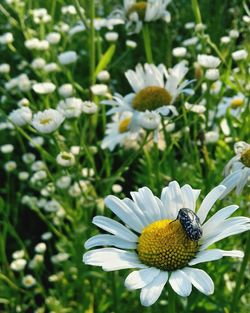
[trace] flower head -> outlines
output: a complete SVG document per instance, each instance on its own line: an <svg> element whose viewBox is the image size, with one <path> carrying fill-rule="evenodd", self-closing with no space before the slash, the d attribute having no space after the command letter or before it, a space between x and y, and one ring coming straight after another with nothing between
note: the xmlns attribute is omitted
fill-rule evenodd
<svg viewBox="0 0 250 313"><path fill-rule="evenodd" d="M63 115L58 111L53 109L48 109L44 111L41 111L35 114L32 121L32 124L35 129L41 133L50 133L54 131L63 123L64 119Z"/></svg>
<svg viewBox="0 0 250 313"><path fill-rule="evenodd" d="M226 191L223 193L222 198L224 197L236 187L236 194L240 194L244 187L247 183L250 176L250 144L243 141L235 143L234 147L235 155L226 165L224 171L224 175L227 177L220 183L227 187Z"/></svg>
<svg viewBox="0 0 250 313"><path fill-rule="evenodd" d="M174 181L162 190L160 199L154 195L147 187L142 188L137 192L131 192L132 200L128 198L121 200L114 196L108 196L105 200L106 205L125 225L106 217L100 216L94 217L93 223L110 234L95 235L84 244L87 249L100 246L108 246L105 248L101 248L87 252L82 256L85 264L100 266L106 271L135 268L139 269L129 274L125 281L125 285L129 290L141 289L140 299L143 306L149 306L157 301L165 285L168 281L175 292L182 296L188 296L191 292L193 284L200 291L207 295L212 294L214 290L214 283L205 271L192 267L197 264L222 258L223 256L242 257L243 253L239 251L226 251L218 249L206 249L211 245L229 236L243 232L250 229L250 219L243 217L239 219L228 217L239 208L235 205L231 205L220 210L206 221L207 215L218 198L222 195L226 188L220 185L215 188L204 198L199 209L195 212L196 202L201 190L194 190L188 184L181 187Z"/></svg>

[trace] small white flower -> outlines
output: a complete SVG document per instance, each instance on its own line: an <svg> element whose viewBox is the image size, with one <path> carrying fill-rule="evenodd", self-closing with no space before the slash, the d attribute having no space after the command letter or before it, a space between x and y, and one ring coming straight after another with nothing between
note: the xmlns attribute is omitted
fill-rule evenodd
<svg viewBox="0 0 250 313"><path fill-rule="evenodd" d="M1 36L0 37L0 44L6 45L12 43L14 40L13 34L9 32L6 33Z"/></svg>
<svg viewBox="0 0 250 313"><path fill-rule="evenodd" d="M80 116L82 112L82 100L74 97L70 98L66 98L65 100L61 100L58 105L57 108L57 110L63 114L66 118L75 118Z"/></svg>
<svg viewBox="0 0 250 313"><path fill-rule="evenodd" d="M68 260L70 256L68 253L64 252L61 252L57 254L52 256L51 258L51 262L54 263L59 263L64 262Z"/></svg>
<svg viewBox="0 0 250 313"><path fill-rule="evenodd" d="M130 40L126 40L126 42L125 42L127 47L133 49L135 49L137 46L137 42Z"/></svg>
<svg viewBox="0 0 250 313"><path fill-rule="evenodd" d="M16 272L22 271L25 267L27 263L27 261L25 259L19 258L11 262L10 267L13 271L18 271Z"/></svg>
<svg viewBox="0 0 250 313"><path fill-rule="evenodd" d="M219 79L220 74L218 69L207 69L205 73L205 77L206 79L211 81L215 81Z"/></svg>
<svg viewBox="0 0 250 313"><path fill-rule="evenodd" d="M41 239L46 241L52 238L52 236L53 236L51 232L47 232L42 234Z"/></svg>
<svg viewBox="0 0 250 313"><path fill-rule="evenodd" d="M17 126L21 127L25 125L30 123L32 119L32 113L30 109L26 107L22 107L22 108L17 109L13 111L9 114L9 117L13 124L14 124Z"/></svg>
<svg viewBox="0 0 250 313"><path fill-rule="evenodd" d="M178 57L185 57L187 53L187 49L184 47L177 47L175 48L174 48L172 52L173 56Z"/></svg>
<svg viewBox="0 0 250 313"><path fill-rule="evenodd" d="M25 254L24 250L18 250L14 252L13 251L12 258L15 259L23 259L25 255Z"/></svg>
<svg viewBox="0 0 250 313"><path fill-rule="evenodd" d="M43 69L46 64L46 61L42 58L37 58L33 60L31 64L31 67L35 70L39 70Z"/></svg>
<svg viewBox="0 0 250 313"><path fill-rule="evenodd" d="M65 65L71 64L76 62L78 58L77 53L74 51L68 51L64 52L58 55L58 59L60 63L60 64Z"/></svg>
<svg viewBox="0 0 250 313"><path fill-rule="evenodd" d="M57 156L56 160L58 164L64 167L69 167L74 165L75 163L75 158L73 154L69 152L62 152Z"/></svg>
<svg viewBox="0 0 250 313"><path fill-rule="evenodd" d="M81 150L81 147L79 146L71 146L70 148L70 152L75 155L79 155Z"/></svg>
<svg viewBox="0 0 250 313"><path fill-rule="evenodd" d="M82 111L87 114L93 114L97 112L98 111L98 107L94 102L90 101L84 101L82 104Z"/></svg>
<svg viewBox="0 0 250 313"><path fill-rule="evenodd" d="M17 167L17 165L15 161L9 161L4 164L4 169L8 172L13 172Z"/></svg>
<svg viewBox="0 0 250 313"><path fill-rule="evenodd" d="M239 37L239 35L240 35L238 30L230 30L229 34L230 38L231 38L235 39Z"/></svg>
<svg viewBox="0 0 250 313"><path fill-rule="evenodd" d="M230 41L231 40L229 36L223 36L223 38L222 36L220 40L222 44L228 44Z"/></svg>
<svg viewBox="0 0 250 313"><path fill-rule="evenodd" d="M235 61L239 61L244 60L247 58L248 54L248 52L244 49L240 50L238 50L232 53L232 57Z"/></svg>
<svg viewBox="0 0 250 313"><path fill-rule="evenodd" d="M34 249L36 253L40 253L43 254L46 250L47 248L45 243L41 242L37 244Z"/></svg>
<svg viewBox="0 0 250 313"><path fill-rule="evenodd" d="M109 80L110 79L110 75L108 71L104 70L104 71L99 72L97 76L97 79L102 82L105 82Z"/></svg>
<svg viewBox="0 0 250 313"><path fill-rule="evenodd" d="M118 40L119 36L120 35L116 32L107 32L105 35L105 39L109 42L116 42Z"/></svg>
<svg viewBox="0 0 250 313"><path fill-rule="evenodd" d="M205 133L205 142L208 143L216 143L219 139L219 135L218 131L209 131Z"/></svg>
<svg viewBox="0 0 250 313"><path fill-rule="evenodd" d="M4 144L6 145L3 145L0 147L0 151L4 154L8 154L12 152L13 152L14 148L15 147L11 144Z"/></svg>
<svg viewBox="0 0 250 313"><path fill-rule="evenodd" d="M149 130L153 130L159 127L159 126L161 119L159 114L155 112L146 111L146 112L140 114L138 118L138 124L143 128Z"/></svg>
<svg viewBox="0 0 250 313"><path fill-rule="evenodd" d="M33 126L38 132L47 134L52 132L56 130L62 124L64 120L64 116L59 112L57 110L51 109L47 109L47 110L36 113L33 118L32 123Z"/></svg>
<svg viewBox="0 0 250 313"><path fill-rule="evenodd" d="M115 184L112 186L112 190L114 193L118 193L122 192L122 188L123 189L121 185L119 184Z"/></svg>
<svg viewBox="0 0 250 313"><path fill-rule="evenodd" d="M69 188L69 187L71 183L71 177L69 176L63 176L59 178L58 178L56 182L56 186L61 189L65 189Z"/></svg>
<svg viewBox="0 0 250 313"><path fill-rule="evenodd" d="M36 283L36 279L31 275L27 275L22 278L22 283L24 287L29 288L33 287Z"/></svg>
<svg viewBox="0 0 250 313"><path fill-rule="evenodd" d="M70 97L73 93L73 87L72 85L67 83L68 84L64 84L59 87L58 91L59 95L65 98Z"/></svg>
<svg viewBox="0 0 250 313"><path fill-rule="evenodd" d="M6 63L2 63L4 64L0 64L0 73L2 74L6 74L10 72L10 65Z"/></svg>
<svg viewBox="0 0 250 313"><path fill-rule="evenodd" d="M90 88L92 93L97 96L103 96L107 94L108 93L108 89L107 85L103 84L94 84L96 85L92 85Z"/></svg>
<svg viewBox="0 0 250 313"><path fill-rule="evenodd" d="M57 63L53 62L51 63L49 63L45 65L43 69L46 73L50 73L59 71L59 67Z"/></svg>
<svg viewBox="0 0 250 313"><path fill-rule="evenodd" d="M219 58L213 56L202 54L204 55L198 55L198 63L202 66L206 68L214 68L218 67L221 62Z"/></svg>
<svg viewBox="0 0 250 313"><path fill-rule="evenodd" d="M46 40L51 44L58 44L61 38L61 37L60 33L56 32L52 32L50 33L46 36Z"/></svg>
<svg viewBox="0 0 250 313"><path fill-rule="evenodd" d="M54 92L56 88L55 84L54 84L50 82L45 82L43 83L35 83L32 87L33 90L38 94L48 94Z"/></svg>
<svg viewBox="0 0 250 313"><path fill-rule="evenodd" d="M29 173L24 171L20 172L19 171L18 176L19 180L24 181L28 180L29 176Z"/></svg>

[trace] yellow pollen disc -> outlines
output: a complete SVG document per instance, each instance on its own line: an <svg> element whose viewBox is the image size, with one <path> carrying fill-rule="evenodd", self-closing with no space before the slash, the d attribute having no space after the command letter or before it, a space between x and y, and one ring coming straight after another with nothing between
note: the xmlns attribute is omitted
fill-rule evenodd
<svg viewBox="0 0 250 313"><path fill-rule="evenodd" d="M120 122L119 127L119 132L122 133L127 132L129 130L129 126L131 121L131 117L126 117L128 118L125 118Z"/></svg>
<svg viewBox="0 0 250 313"><path fill-rule="evenodd" d="M155 86L150 86L141 90L135 97L132 102L132 104L133 108L139 111L154 110L161 107L165 105L169 105L171 102L172 98L168 91L161 87Z"/></svg>
<svg viewBox="0 0 250 313"><path fill-rule="evenodd" d="M66 160L70 160L73 158L69 155L67 154L63 154L61 155L62 159Z"/></svg>
<svg viewBox="0 0 250 313"><path fill-rule="evenodd" d="M250 148L249 148L244 151L243 152L241 155L241 161L246 167L250 167Z"/></svg>
<svg viewBox="0 0 250 313"><path fill-rule="evenodd" d="M191 259L193 259L198 249L198 242L189 239L179 220L161 220L155 222L144 228L140 237L139 238L137 250L140 261L149 266L155 267L167 271L173 271L185 267Z"/></svg>
<svg viewBox="0 0 250 313"><path fill-rule="evenodd" d="M50 118L46 118L48 119L42 119L40 120L40 124L44 125L48 124L53 120Z"/></svg>
<svg viewBox="0 0 250 313"><path fill-rule="evenodd" d="M140 20L144 20L146 12L147 4L147 2L141 1L139 2L134 4L128 9L127 14L128 18L132 13L136 12L138 15Z"/></svg>
<svg viewBox="0 0 250 313"><path fill-rule="evenodd" d="M242 106L244 102L244 99L240 98L236 98L232 100L230 104L230 107L233 109L235 109Z"/></svg>

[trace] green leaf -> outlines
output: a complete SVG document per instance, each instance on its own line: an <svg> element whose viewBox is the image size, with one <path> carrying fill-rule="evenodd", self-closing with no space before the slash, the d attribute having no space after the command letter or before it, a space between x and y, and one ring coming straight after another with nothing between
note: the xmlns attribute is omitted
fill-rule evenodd
<svg viewBox="0 0 250 313"><path fill-rule="evenodd" d="M112 44L103 55L100 60L96 68L95 73L95 77L96 77L98 73L106 68L111 61L116 49L116 46L113 44Z"/></svg>

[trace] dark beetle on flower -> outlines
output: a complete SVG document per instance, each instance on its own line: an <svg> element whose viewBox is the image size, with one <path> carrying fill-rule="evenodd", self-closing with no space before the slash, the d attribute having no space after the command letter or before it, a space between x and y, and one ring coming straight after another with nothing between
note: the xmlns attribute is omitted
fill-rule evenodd
<svg viewBox="0 0 250 313"><path fill-rule="evenodd" d="M178 213L177 218L180 222L186 233L189 238L194 241L198 241L201 238L202 234L202 228L199 217L190 209L186 208L181 208Z"/></svg>

